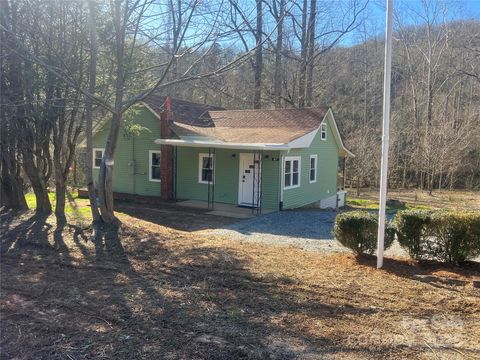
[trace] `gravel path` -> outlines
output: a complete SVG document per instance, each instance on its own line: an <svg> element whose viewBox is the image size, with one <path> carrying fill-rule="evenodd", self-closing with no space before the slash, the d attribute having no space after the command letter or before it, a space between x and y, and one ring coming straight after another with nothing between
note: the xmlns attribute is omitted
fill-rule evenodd
<svg viewBox="0 0 480 360"><path fill-rule="evenodd" d="M326 253L330 253L349 252L350 250L344 247L333 238L332 231L336 213L331 211L309 210L300 210L298 211L285 211L272 213L242 221L229 225L222 229L216 229L209 232L210 234L218 236L225 236L234 240L258 242L270 245L285 246L294 246L305 250ZM385 252L385 256L407 256L407 253L395 242L390 249Z"/></svg>

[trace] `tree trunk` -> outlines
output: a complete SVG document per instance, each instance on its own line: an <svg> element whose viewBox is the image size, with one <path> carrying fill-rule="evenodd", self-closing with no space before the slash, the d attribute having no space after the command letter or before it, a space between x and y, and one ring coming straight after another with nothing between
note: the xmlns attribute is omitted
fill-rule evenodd
<svg viewBox="0 0 480 360"><path fill-rule="evenodd" d="M32 153L27 150L26 149L23 153L24 166L25 172L29 178L31 184L36 198L36 213L39 213L47 215L52 213L52 209L50 201L48 196L48 192L47 185L43 178L43 176L36 167L34 162Z"/></svg>
<svg viewBox="0 0 480 360"><path fill-rule="evenodd" d="M98 194L100 205L100 209L102 220L109 225L115 225L119 223L119 221L114 214L113 189L113 177L114 155L118 138L122 116L119 112L112 115L111 127L100 167L98 189Z"/></svg>
<svg viewBox="0 0 480 360"><path fill-rule="evenodd" d="M0 207L4 207L10 209L26 210L28 208L23 191L23 183L22 178L11 173L9 169L2 165L1 182Z"/></svg>
<svg viewBox="0 0 480 360"><path fill-rule="evenodd" d="M444 172L440 171L439 176L438 189L440 192L442 188L443 178L443 173Z"/></svg>
<svg viewBox="0 0 480 360"><path fill-rule="evenodd" d="M307 35L308 35L307 68L306 93L306 106L312 106L313 92L313 74L315 54L315 47L316 13L316 0L311 0L310 7L310 12L308 26L308 30Z"/></svg>
<svg viewBox="0 0 480 360"><path fill-rule="evenodd" d="M285 12L285 0L280 0L280 7L276 17L278 22L275 55L275 61L274 84L274 101L276 109L281 107L282 84L283 80L282 57L283 45L283 28ZM276 5L276 0L274 2Z"/></svg>
<svg viewBox="0 0 480 360"><path fill-rule="evenodd" d="M57 222L57 227L59 224L61 225L66 223L65 209L66 197L66 183L62 176L57 176L56 174L55 181L55 194L56 192L55 214Z"/></svg>
<svg viewBox="0 0 480 360"><path fill-rule="evenodd" d="M102 219L107 225L115 226L119 224L119 220L114 216L113 189L113 176L114 156L118 140L122 116L122 110L125 80L124 56L125 36L126 29L123 23L122 12L122 0L116 0L114 4L114 12L113 20L115 31L115 53L116 71L115 94L115 110L112 115L112 119L109 133L100 167L98 189L98 194L100 205L100 211Z"/></svg>
<svg viewBox="0 0 480 360"><path fill-rule="evenodd" d="M431 173L428 174L428 180L427 178L428 184L428 189L429 195L433 195L433 181L435 172L433 168L431 172Z"/></svg>
<svg viewBox="0 0 480 360"><path fill-rule="evenodd" d="M22 70L21 61L18 55L15 51L7 50L7 47L15 48L15 43L14 36L5 31L0 31L0 42L9 46L0 47L1 53L0 52L2 74L0 78L0 177L0 205L7 208L24 210L28 208L23 192L23 180L20 174L21 170L21 164L18 158L19 146L19 140L18 122L22 115L23 106L18 105L23 103ZM0 3L0 12L2 15L0 18L0 24L6 28L14 32L16 28L16 20L18 16L15 3L11 11L9 2L4 1Z"/></svg>
<svg viewBox="0 0 480 360"><path fill-rule="evenodd" d="M255 57L254 86L254 109L261 109L261 91L262 81L263 59L262 43L263 27L262 21L263 23L262 4L263 0L256 0L256 8L257 12L256 17L256 29L255 34L256 44Z"/></svg>
<svg viewBox="0 0 480 360"><path fill-rule="evenodd" d="M93 224L100 223L101 219L96 200L96 195L93 177L92 163L93 155L93 103L91 99L87 97L86 102L86 111L85 115L86 127L86 160L85 162L86 178L88 193L92 215L92 220ZM89 0L88 4L89 8L89 30L91 49L89 64L89 93L95 94L96 82L97 43L96 34L96 26L93 0Z"/></svg>
<svg viewBox="0 0 480 360"><path fill-rule="evenodd" d="M300 63L298 89L298 107L303 108L305 105L305 83L306 79L307 59L307 0L303 0L302 19L302 23L301 46Z"/></svg>

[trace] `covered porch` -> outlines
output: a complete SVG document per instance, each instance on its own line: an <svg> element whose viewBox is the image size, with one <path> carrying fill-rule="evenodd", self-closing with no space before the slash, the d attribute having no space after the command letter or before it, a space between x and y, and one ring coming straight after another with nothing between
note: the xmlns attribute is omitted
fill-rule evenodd
<svg viewBox="0 0 480 360"><path fill-rule="evenodd" d="M169 139L158 139L154 142L162 145L162 152L164 147L173 148L173 196L178 205L206 209L215 214L244 218L279 210L279 196L281 179L280 166L281 151L284 147L279 144L249 144L223 143L216 141L204 141Z"/></svg>

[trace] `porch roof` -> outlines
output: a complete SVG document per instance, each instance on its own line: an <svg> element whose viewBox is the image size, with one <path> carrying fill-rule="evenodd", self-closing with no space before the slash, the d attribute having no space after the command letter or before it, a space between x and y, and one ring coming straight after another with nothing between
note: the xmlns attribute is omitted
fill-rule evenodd
<svg viewBox="0 0 480 360"><path fill-rule="evenodd" d="M205 147L230 149L253 150L289 150L292 148L287 144L263 143L240 143L224 142L217 140L204 140L182 139L156 139L154 142L161 145L168 145L186 147L200 147L205 148Z"/></svg>

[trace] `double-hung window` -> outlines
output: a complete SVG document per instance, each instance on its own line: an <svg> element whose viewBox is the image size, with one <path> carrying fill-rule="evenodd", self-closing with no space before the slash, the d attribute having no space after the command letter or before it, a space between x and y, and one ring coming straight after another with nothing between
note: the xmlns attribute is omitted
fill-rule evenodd
<svg viewBox="0 0 480 360"><path fill-rule="evenodd" d="M153 150L149 150L149 181L158 182L160 182L160 172L161 152L159 151Z"/></svg>
<svg viewBox="0 0 480 360"><path fill-rule="evenodd" d="M100 148L95 148L94 147L92 156L93 158L93 168L100 168L100 167L104 152L104 149Z"/></svg>
<svg viewBox="0 0 480 360"><path fill-rule="evenodd" d="M310 155L310 167L309 182L311 183L315 183L317 180L317 156L315 153L314 155Z"/></svg>
<svg viewBox="0 0 480 360"><path fill-rule="evenodd" d="M321 140L326 140L327 138L327 124L324 122L322 122L321 125Z"/></svg>
<svg viewBox="0 0 480 360"><path fill-rule="evenodd" d="M204 184L213 183L214 181L214 155L212 154L204 153L200 153L199 156L199 180L198 178L199 183L206 183Z"/></svg>
<svg viewBox="0 0 480 360"><path fill-rule="evenodd" d="M285 157L284 166L284 189L288 189L295 188L300 186L300 180L301 158L299 157Z"/></svg>

